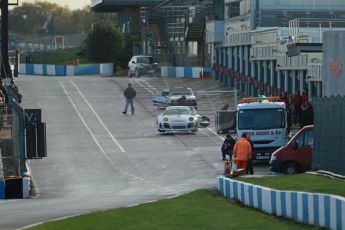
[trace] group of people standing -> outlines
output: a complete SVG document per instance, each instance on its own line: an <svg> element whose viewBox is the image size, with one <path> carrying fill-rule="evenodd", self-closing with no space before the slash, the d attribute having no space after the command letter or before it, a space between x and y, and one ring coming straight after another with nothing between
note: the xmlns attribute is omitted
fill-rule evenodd
<svg viewBox="0 0 345 230"><path fill-rule="evenodd" d="M250 136L245 133L243 133L241 137L236 141L229 133L226 137L221 148L222 156L222 160L226 160L226 156L229 156L229 160L234 160L232 161L236 163L237 170L241 169L245 169L245 174L249 174L253 175L254 174L252 158L252 155L254 147L253 143L250 138Z"/></svg>
<svg viewBox="0 0 345 230"><path fill-rule="evenodd" d="M297 90L295 95L291 95L289 96L284 92L282 92L279 98L280 101L285 103L288 113L288 126L290 127L294 124L295 124L299 123L300 127L301 128L307 125L309 125L313 124L313 110L312 106L309 101L307 89L304 89L302 95L300 91L301 90Z"/></svg>

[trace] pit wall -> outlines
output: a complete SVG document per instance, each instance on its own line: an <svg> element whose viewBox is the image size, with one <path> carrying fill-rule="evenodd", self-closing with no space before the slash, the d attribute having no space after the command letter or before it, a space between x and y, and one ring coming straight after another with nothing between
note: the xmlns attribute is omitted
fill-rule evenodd
<svg viewBox="0 0 345 230"><path fill-rule="evenodd" d="M161 69L161 77L166 77L185 78L198 78L211 77L211 68L209 67L180 67L166 66L162 66Z"/></svg>
<svg viewBox="0 0 345 230"><path fill-rule="evenodd" d="M345 198L339 196L324 194L289 191L276 190L239 181L228 178L220 175L217 179L217 190L227 198L230 199L235 199L247 206L255 208L267 213L281 217L285 217L296 221L305 224L313 225L338 230L345 229Z"/></svg>
<svg viewBox="0 0 345 230"><path fill-rule="evenodd" d="M3 199L14 199L12 198L18 199L23 198L21 199L26 199L30 198L30 187L31 181L30 177L28 177L18 178L15 184L13 183L8 183L13 179L0 179L0 200Z"/></svg>
<svg viewBox="0 0 345 230"><path fill-rule="evenodd" d="M92 75L113 76L114 69L113 68L113 63L105 63L103 64L97 64L77 65L79 66L73 65L57 65L35 64L20 64L19 69L19 73L25 75L33 75L56 76L75 76Z"/></svg>
<svg viewBox="0 0 345 230"><path fill-rule="evenodd" d="M19 74L26 75L31 75L54 76L72 76L95 75L110 76L114 76L114 68L112 63L104 63L106 64L101 64L75 65L57 65L35 64L20 64L19 69ZM183 67L161 66L161 77L187 78L207 78L211 77L211 67Z"/></svg>
<svg viewBox="0 0 345 230"><path fill-rule="evenodd" d="M5 181L6 180L2 179L0 181L0 199L5 199Z"/></svg>

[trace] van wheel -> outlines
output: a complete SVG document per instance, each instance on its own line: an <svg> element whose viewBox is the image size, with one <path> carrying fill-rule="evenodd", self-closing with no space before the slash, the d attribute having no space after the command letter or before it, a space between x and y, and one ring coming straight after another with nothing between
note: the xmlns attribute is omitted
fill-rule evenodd
<svg viewBox="0 0 345 230"><path fill-rule="evenodd" d="M295 174L299 172L298 165L296 163L292 162L288 162L284 164L283 167L283 173L291 175L291 174Z"/></svg>
<svg viewBox="0 0 345 230"><path fill-rule="evenodd" d="M128 72L128 77L131 77L131 73L129 69Z"/></svg>

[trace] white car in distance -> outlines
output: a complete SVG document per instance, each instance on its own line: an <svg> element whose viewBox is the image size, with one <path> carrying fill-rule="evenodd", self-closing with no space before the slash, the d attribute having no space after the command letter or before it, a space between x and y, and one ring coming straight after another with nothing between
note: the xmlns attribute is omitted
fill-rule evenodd
<svg viewBox="0 0 345 230"><path fill-rule="evenodd" d="M137 76L135 77L139 77L142 75L149 74L149 73L153 74L157 68L158 67L158 63L154 63L153 61L153 57L151 56L150 56L137 55L132 57L128 64L128 76L130 77L133 75Z"/></svg>
<svg viewBox="0 0 345 230"><path fill-rule="evenodd" d="M196 97L193 91L190 87L171 87L171 88L163 90L159 95L155 93L152 99L153 105L157 107L158 108L165 108L169 106L189 106L194 108L197 109L197 104ZM179 103L179 99L183 96L187 97L186 98L186 103L182 104Z"/></svg>

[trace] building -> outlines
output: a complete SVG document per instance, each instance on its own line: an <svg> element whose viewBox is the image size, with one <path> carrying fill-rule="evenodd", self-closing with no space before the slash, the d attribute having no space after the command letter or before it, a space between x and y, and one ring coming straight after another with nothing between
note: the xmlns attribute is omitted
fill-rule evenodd
<svg viewBox="0 0 345 230"><path fill-rule="evenodd" d="M119 15L119 28L121 28L122 32L141 35L141 43L140 54L151 55L158 61L167 65L178 66L201 66L210 65L210 47L205 46L205 19L212 20L214 13L212 0L178 0L156 1L151 0L133 1L129 0L115 1L92 1L92 9L97 12L103 12L116 11Z"/></svg>
<svg viewBox="0 0 345 230"><path fill-rule="evenodd" d="M117 11L119 15L119 27L125 32L141 35L142 39L140 53L154 56L159 62L174 66L212 66L214 71L214 78L230 88L234 88L246 95L278 95L285 91L289 96L295 94L297 90L308 90L309 98L322 95L322 45L323 39L322 35L324 31L345 29L345 2L341 0L259 0L169 0L165 1L143 0L93 0L91 9L101 12Z"/></svg>
<svg viewBox="0 0 345 230"><path fill-rule="evenodd" d="M247 95L256 95L260 94L271 95L278 95L282 92L292 95L298 90L308 89L309 98L322 95L322 70L322 34L325 30L345 30L345 2L341 0L331 0L327 1L317 0L306 0L302 1L292 0L287 1L279 0L214 0L215 20L206 21L206 44L212 44L212 61L215 79L230 87L235 88Z"/></svg>

